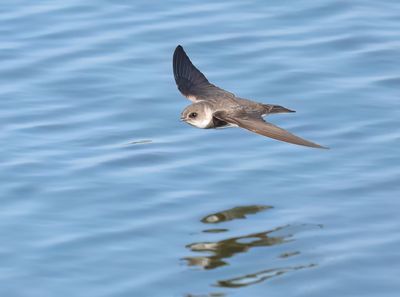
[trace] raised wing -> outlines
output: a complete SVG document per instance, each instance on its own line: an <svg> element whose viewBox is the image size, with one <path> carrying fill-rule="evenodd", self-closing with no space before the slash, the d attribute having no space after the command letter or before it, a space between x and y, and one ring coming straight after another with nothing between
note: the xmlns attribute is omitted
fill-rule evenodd
<svg viewBox="0 0 400 297"><path fill-rule="evenodd" d="M223 111L219 111L214 113L214 117L226 122L237 125L248 130L264 136L266 136L278 140L290 143L309 147L327 149L327 148L307 140L301 138L285 130L270 123L264 121L262 118L255 115L244 117L231 115Z"/></svg>
<svg viewBox="0 0 400 297"><path fill-rule="evenodd" d="M215 99L219 97L229 97L233 99L234 95L210 83L207 79L192 63L186 54L182 47L183 46L178 45L174 52L173 59L173 67L174 77L178 88L181 93L190 100L194 102L201 100L205 100L213 98Z"/></svg>

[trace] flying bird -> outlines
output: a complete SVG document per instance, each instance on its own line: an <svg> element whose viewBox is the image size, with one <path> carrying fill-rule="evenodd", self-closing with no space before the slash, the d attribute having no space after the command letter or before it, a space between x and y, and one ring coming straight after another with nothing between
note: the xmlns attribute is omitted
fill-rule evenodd
<svg viewBox="0 0 400 297"><path fill-rule="evenodd" d="M175 50L173 57L173 71L175 80L179 91L193 103L185 108L181 114L181 120L195 127L205 129L232 126L240 127L264 136L289 143L316 148L328 148L299 137L287 131L264 120L263 116L279 113L289 113L294 111L278 105L260 103L235 96L234 94L220 88L209 82L205 75L198 70L192 63L182 47L178 45Z"/></svg>

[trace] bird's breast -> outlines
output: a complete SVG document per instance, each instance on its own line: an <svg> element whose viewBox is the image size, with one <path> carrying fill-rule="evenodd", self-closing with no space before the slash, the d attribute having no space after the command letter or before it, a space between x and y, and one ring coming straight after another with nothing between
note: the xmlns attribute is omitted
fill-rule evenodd
<svg viewBox="0 0 400 297"><path fill-rule="evenodd" d="M196 122L196 127L204 129L211 128L213 128L213 112L210 107L209 108L206 104L203 108L203 112L202 112L200 117Z"/></svg>

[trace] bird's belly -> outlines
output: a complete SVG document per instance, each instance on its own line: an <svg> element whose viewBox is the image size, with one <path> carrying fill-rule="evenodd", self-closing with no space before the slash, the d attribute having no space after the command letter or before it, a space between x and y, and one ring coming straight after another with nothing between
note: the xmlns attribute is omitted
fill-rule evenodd
<svg viewBox="0 0 400 297"><path fill-rule="evenodd" d="M201 120L193 121L192 122L188 121L187 123L197 128L204 129L213 128L213 121L212 117L207 117Z"/></svg>
<svg viewBox="0 0 400 297"><path fill-rule="evenodd" d="M203 121L196 123L196 127L199 128L203 129L212 128L209 126L212 126L212 120L203 120Z"/></svg>

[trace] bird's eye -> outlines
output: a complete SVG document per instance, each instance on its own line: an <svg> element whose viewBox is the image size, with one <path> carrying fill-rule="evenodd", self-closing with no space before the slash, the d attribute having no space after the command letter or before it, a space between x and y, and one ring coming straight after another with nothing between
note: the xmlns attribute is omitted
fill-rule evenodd
<svg viewBox="0 0 400 297"><path fill-rule="evenodd" d="M192 118L196 118L198 114L195 112L193 112L189 114L189 117Z"/></svg>

